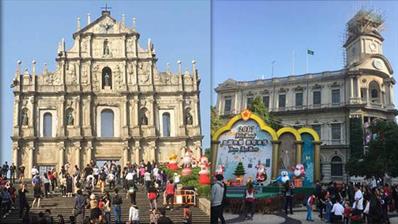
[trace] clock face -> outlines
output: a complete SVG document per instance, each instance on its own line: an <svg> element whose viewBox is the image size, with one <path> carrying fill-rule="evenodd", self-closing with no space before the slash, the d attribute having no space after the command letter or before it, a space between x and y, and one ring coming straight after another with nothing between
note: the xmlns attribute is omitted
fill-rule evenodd
<svg viewBox="0 0 398 224"><path fill-rule="evenodd" d="M372 65L373 63L373 65L376 69L381 70L383 67L383 62L379 59L374 59Z"/></svg>
<svg viewBox="0 0 398 224"><path fill-rule="evenodd" d="M369 47L372 52L375 52L377 48L377 47L376 43L373 42L369 44Z"/></svg>

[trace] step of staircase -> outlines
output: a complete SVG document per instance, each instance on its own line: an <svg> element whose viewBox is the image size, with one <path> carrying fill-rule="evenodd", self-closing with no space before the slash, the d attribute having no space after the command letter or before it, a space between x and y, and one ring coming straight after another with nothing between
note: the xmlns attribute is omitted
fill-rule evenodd
<svg viewBox="0 0 398 224"><path fill-rule="evenodd" d="M74 203L74 197L62 197L58 191L57 193L49 195L49 198L42 198L40 208L31 208L30 213L37 216L39 212L43 212L47 209L50 209L53 219L57 222L57 215L62 214L67 224L69 222L69 217L71 216ZM140 186L136 196L136 200L139 211L141 223L149 223L149 218L150 206L144 188ZM210 217L197 207L191 207L193 223L209 223ZM19 218L18 201L17 199L17 209L14 210L4 219L0 216L0 223L15 224L21 224L23 219ZM126 191L119 187L120 191L119 194L123 197L122 212L122 220L124 224L128 219L130 203L130 199L125 197ZM183 219L183 208L176 206L173 211L169 210L166 211L166 215L176 223L182 223ZM33 200L32 189L29 185L28 188L31 192L27 194L28 200L31 206ZM158 208L164 207L163 206L162 194L157 201ZM101 195L99 189L95 189L93 193L97 196ZM111 212L112 224L114 220L113 212ZM86 216L90 214L89 209L86 209ZM113 191L112 191L111 196L113 196Z"/></svg>

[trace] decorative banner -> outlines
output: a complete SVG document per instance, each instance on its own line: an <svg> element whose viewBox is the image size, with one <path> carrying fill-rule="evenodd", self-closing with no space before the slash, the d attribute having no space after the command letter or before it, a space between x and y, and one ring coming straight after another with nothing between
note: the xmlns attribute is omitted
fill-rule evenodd
<svg viewBox="0 0 398 224"><path fill-rule="evenodd" d="M302 150L302 156L301 161L304 166L306 173L303 184L305 186L312 186L314 181L314 162L313 164L314 158L314 150L313 137L309 134L305 133L301 135L303 143Z"/></svg>
<svg viewBox="0 0 398 224"><path fill-rule="evenodd" d="M242 162L245 174L243 180L243 184L247 182L249 178L254 181L256 180L257 169L256 166L260 163L264 165L266 169L267 179L265 183L266 184L270 183L272 164L272 149L271 136L266 132L262 130L257 122L251 119L245 120L240 120L236 122L230 130L220 135L218 140L219 142L217 154L216 168L220 165L224 165L224 176L225 180L234 180L237 178L234 174L239 162Z"/></svg>

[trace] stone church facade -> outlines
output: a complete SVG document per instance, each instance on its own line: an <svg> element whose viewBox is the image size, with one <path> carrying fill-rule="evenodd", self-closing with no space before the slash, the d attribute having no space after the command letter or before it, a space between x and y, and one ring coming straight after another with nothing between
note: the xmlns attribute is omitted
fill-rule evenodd
<svg viewBox="0 0 398 224"><path fill-rule="evenodd" d="M333 180L347 180L348 178L343 165L348 161L350 154L350 118L360 118L364 127L368 126L374 119L394 120L397 113L394 103L393 87L395 83L392 66L383 54L383 38L380 33L383 26L383 20L376 14L366 11L359 11L347 24L347 38L344 45L346 56L346 66L340 70L315 73L249 81L238 81L230 79L223 82L215 89L217 93L217 101L216 108L220 115L227 117L239 113L249 106L256 96L261 97L268 110L285 125L296 127L311 127L317 131L321 139L321 173L323 183Z"/></svg>
<svg viewBox="0 0 398 224"><path fill-rule="evenodd" d="M88 25L80 29L80 18L77 23L77 30L73 35L74 42L72 49L66 50L64 39L59 43L56 60L57 66L54 72L48 71L46 64L42 74L36 74L36 61L33 61L30 73L27 68L21 72L19 60L15 77L12 84L14 95L14 113L12 142L13 162L18 166L22 164L27 168L26 172L30 173L31 166L35 165L44 169L54 167L58 169L67 162L83 166L92 160L114 160L123 165L129 162L153 161L166 162L171 154L182 156L187 148L191 149L195 158L199 158L201 154L201 144L202 140L199 109L199 88L200 80L195 61L192 61L192 71L182 72L180 61L178 73L174 74L169 71L163 72L158 71L156 65L157 58L152 41L148 40L146 49L140 47L139 42L140 35L135 28L135 19L132 27L126 27L124 18L119 22L112 18L109 10L104 10L99 18L92 22L88 19Z"/></svg>

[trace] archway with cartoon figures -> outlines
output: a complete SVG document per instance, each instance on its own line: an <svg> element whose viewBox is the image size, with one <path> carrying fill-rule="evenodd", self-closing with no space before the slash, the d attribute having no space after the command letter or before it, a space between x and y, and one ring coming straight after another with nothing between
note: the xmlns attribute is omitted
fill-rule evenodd
<svg viewBox="0 0 398 224"><path fill-rule="evenodd" d="M258 184L265 185L278 181L284 182L283 178L294 178L296 186L312 186L316 180L320 180L320 140L316 131L311 128L304 127L299 129L288 127L284 127L276 131L265 123L259 116L245 109L242 113L237 115L230 119L226 125L215 132L212 137L212 167L213 173L223 173L224 179L232 185L238 186L243 185L249 181L257 182Z"/></svg>

